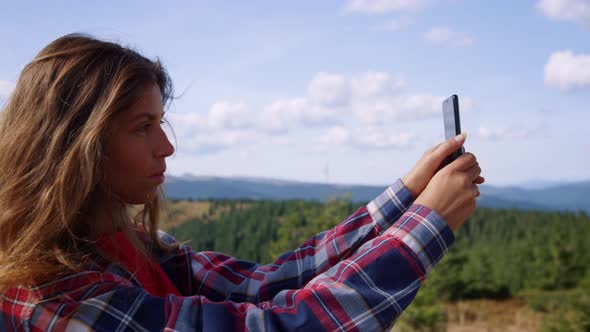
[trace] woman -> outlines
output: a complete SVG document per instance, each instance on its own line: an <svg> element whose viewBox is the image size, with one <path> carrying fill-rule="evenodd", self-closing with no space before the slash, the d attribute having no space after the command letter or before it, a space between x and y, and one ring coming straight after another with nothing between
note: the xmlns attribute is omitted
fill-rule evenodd
<svg viewBox="0 0 590 332"><path fill-rule="evenodd" d="M171 82L162 65L120 45L77 34L61 37L45 47L23 71L0 117L0 330L58 331L63 330L135 331L184 330L228 331L245 330L388 330L415 296L422 281L454 241L453 233L475 209L481 170L474 156L468 153L437 172L441 161L464 143L464 134L429 149L408 174L396 181L379 196L331 230L317 235L292 252L283 254L272 264L262 266L213 252L196 252L158 229L158 213L163 196L160 190L165 170L165 158L175 152L161 127L164 107L172 94ZM138 214L131 214L131 204L143 206Z"/></svg>

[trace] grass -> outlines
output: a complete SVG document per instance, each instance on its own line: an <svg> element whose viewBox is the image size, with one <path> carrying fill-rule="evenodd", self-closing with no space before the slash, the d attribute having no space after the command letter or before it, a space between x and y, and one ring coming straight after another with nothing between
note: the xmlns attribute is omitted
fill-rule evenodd
<svg viewBox="0 0 590 332"><path fill-rule="evenodd" d="M447 331L452 332L474 331L505 332L518 331L527 332L540 331L542 318L542 314L534 311L528 305L526 300L522 299L500 300L502 301L488 300L459 301L445 304L448 319L447 326Z"/></svg>
<svg viewBox="0 0 590 332"><path fill-rule="evenodd" d="M228 212L230 210L229 206L218 206L212 213L211 210L212 202L208 201L167 201L165 205L162 207L159 228L166 232L188 221L197 219L202 222L206 223L212 220L217 220L224 212ZM237 204L236 208L240 210L249 208L250 204L246 202Z"/></svg>
<svg viewBox="0 0 590 332"><path fill-rule="evenodd" d="M167 231L189 220L197 218L202 219L209 219L205 217L209 216L209 210L212 203L205 201L198 201L194 202L184 201L168 201L166 206L164 206L161 212L160 227L163 231Z"/></svg>
<svg viewBox="0 0 590 332"><path fill-rule="evenodd" d="M425 332L435 331L464 332L533 332L590 331L590 294L587 289L579 288L577 289L553 291L537 291L521 294L520 297L504 300L490 300L486 299L450 302L444 304L438 315L433 314L433 306L410 305L402 315L392 332L406 332L410 331Z"/></svg>
<svg viewBox="0 0 590 332"><path fill-rule="evenodd" d="M407 332L411 331L422 332L436 332L440 331L455 332L534 332L541 331L544 314L536 312L529 307L526 300L522 299L496 300L477 300L461 301L445 303L440 310L442 315L439 321L417 321L415 317L424 317L424 314L415 314L421 311L432 311L432 307L422 308L413 308L411 304L391 332Z"/></svg>

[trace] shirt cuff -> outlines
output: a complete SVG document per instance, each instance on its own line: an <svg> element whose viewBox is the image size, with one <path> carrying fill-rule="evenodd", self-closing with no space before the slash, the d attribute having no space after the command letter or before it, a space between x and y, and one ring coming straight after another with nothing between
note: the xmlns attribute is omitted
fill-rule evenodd
<svg viewBox="0 0 590 332"><path fill-rule="evenodd" d="M407 211L392 227L384 233L390 235L398 239L413 251L419 259L426 273L429 273L432 269L442 258L454 242L455 238L453 233L445 220L434 211L423 205L413 204Z"/></svg>
<svg viewBox="0 0 590 332"><path fill-rule="evenodd" d="M410 192L399 178L382 193L369 203L367 205L367 209L370 214L377 225L381 227L379 234L380 233L387 229L412 205L414 198Z"/></svg>

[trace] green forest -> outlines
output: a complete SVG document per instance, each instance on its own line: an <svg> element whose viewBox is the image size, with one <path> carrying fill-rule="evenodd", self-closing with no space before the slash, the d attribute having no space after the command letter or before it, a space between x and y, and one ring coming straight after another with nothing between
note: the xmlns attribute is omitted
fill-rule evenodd
<svg viewBox="0 0 590 332"><path fill-rule="evenodd" d="M479 208L456 234L456 243L427 279L414 302L404 313L396 326L399 331L442 331L449 318L444 304L477 299L522 299L529 308L542 316L541 331L590 331L590 217L582 212L543 212ZM291 201L208 200L208 210L167 230L180 241L190 240L189 245L198 251L208 250L222 252L239 258L266 264L282 253L294 249L311 236L338 224L362 205L342 198L325 203L295 200Z"/></svg>

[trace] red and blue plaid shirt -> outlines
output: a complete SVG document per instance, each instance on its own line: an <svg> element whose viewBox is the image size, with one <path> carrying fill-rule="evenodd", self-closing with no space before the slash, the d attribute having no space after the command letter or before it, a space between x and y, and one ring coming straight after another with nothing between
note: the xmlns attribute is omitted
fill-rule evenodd
<svg viewBox="0 0 590 332"><path fill-rule="evenodd" d="M75 274L35 287L15 287L0 296L0 330L11 331L228 331L389 331L401 313L411 302L427 274L442 257L454 240L453 233L441 217L426 207L412 204L414 199L399 179L367 205L362 207L334 228L316 235L291 252L283 254L273 263L265 265L240 260L215 252L196 252L186 245L173 252L156 255L156 261L182 296L169 294L164 297L155 296L146 291L134 276L119 264L97 265L87 271ZM160 231L163 242L173 243L176 239Z"/></svg>

